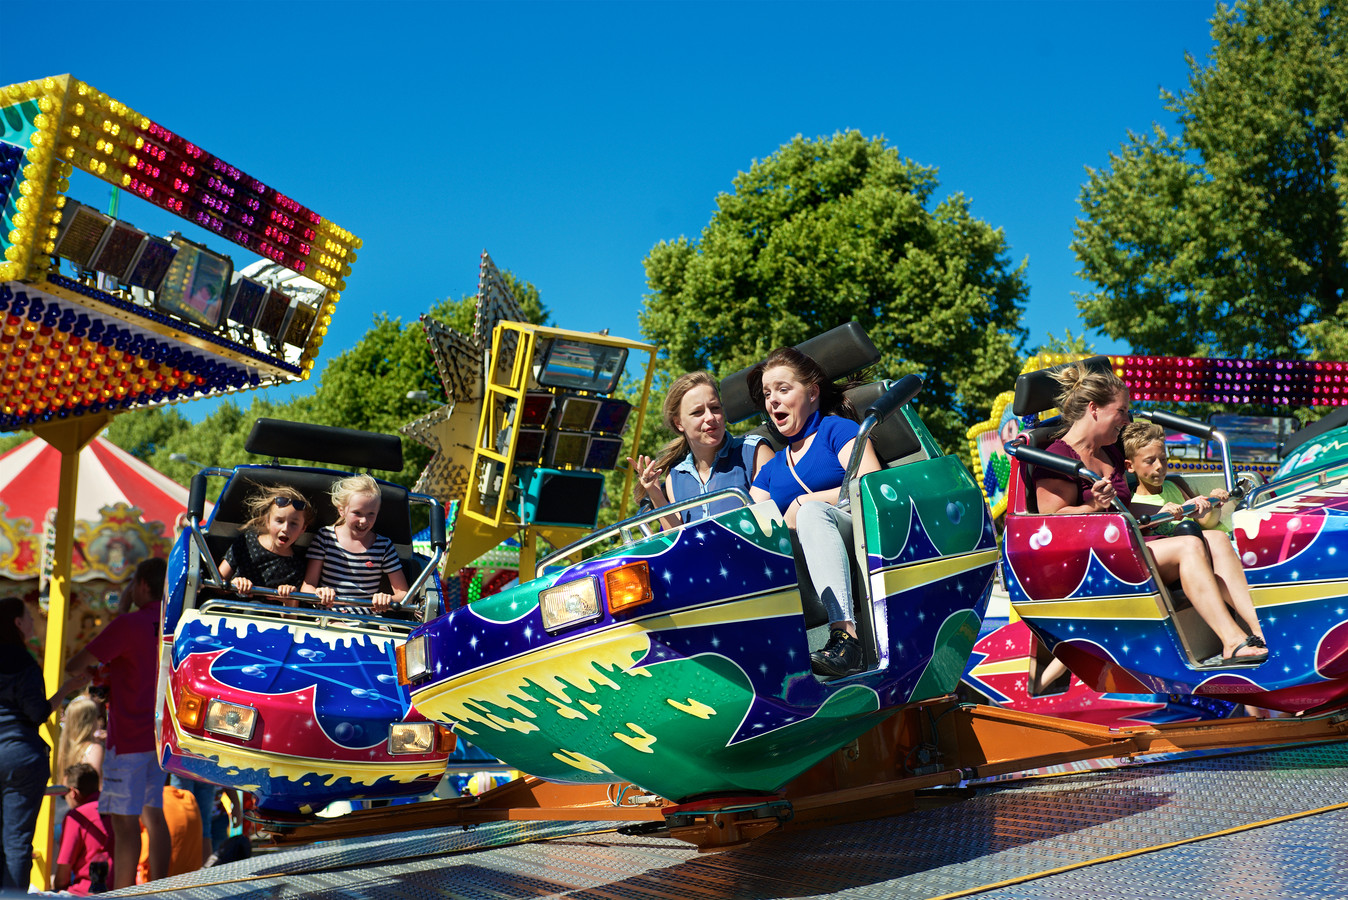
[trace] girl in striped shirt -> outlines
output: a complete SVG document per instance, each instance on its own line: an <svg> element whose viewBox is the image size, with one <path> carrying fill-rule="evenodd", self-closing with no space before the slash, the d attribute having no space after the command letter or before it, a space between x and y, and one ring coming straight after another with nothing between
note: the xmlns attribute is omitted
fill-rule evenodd
<svg viewBox="0 0 1348 900"><path fill-rule="evenodd" d="M303 591L314 593L326 606L331 607L338 596L369 598L373 601L373 611L379 615L404 596L408 586L394 544L387 538L376 534L373 529L380 509L381 496L378 484L370 475L356 475L337 481L329 492L339 516L335 524L320 529L309 547ZM379 592L381 577L387 573L392 593ZM362 609L349 608L342 611L363 613Z"/></svg>

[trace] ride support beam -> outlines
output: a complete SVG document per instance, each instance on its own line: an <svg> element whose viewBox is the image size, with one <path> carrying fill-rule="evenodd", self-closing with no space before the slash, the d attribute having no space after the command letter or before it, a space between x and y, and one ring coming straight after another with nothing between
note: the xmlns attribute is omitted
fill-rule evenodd
<svg viewBox="0 0 1348 900"><path fill-rule="evenodd" d="M60 452L61 458L54 545L44 652L44 679L48 695L53 694L64 682L64 664L65 631L71 595L70 582L73 564L75 513L80 453L103 429L111 419L111 413L103 412L32 427L34 433ZM34 862L30 884L40 890L49 889L55 866L53 831L53 797L49 795L42 800L34 840ZM43 736L51 748L52 783L62 784L63 773L55 772L59 743L59 712L54 711L42 728Z"/></svg>
<svg viewBox="0 0 1348 900"><path fill-rule="evenodd" d="M315 820L289 825L276 819L252 819L277 844L295 844L427 828L465 826L507 821L609 821L629 823L662 821L660 804L619 806L612 800L616 785L569 785L547 782L532 776L524 776L476 796L357 811L337 818Z"/></svg>

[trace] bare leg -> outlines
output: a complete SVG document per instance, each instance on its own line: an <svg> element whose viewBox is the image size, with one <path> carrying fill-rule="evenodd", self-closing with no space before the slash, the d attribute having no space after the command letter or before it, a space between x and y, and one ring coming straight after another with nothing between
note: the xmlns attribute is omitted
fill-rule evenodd
<svg viewBox="0 0 1348 900"><path fill-rule="evenodd" d="M1053 657L1043 668L1035 681L1033 694L1042 694L1068 671L1066 666L1060 659Z"/></svg>
<svg viewBox="0 0 1348 900"><path fill-rule="evenodd" d="M1262 656L1262 652L1256 648L1240 647L1247 635L1234 621L1222 596L1215 573L1208 563L1208 556L1201 538L1187 535L1177 535L1148 543L1148 547L1154 555L1162 577L1168 581L1178 576L1186 595L1202 619L1214 632L1222 643L1222 656L1227 657Z"/></svg>
<svg viewBox="0 0 1348 900"><path fill-rule="evenodd" d="M110 814L114 839L113 888L129 887L135 884L141 844L140 835L140 820L138 816Z"/></svg>
<svg viewBox="0 0 1348 900"><path fill-rule="evenodd" d="M1204 531L1203 536L1211 551L1214 571L1225 601L1246 624L1252 634L1264 638L1252 600L1243 567L1229 538L1221 531Z"/></svg>
<svg viewBox="0 0 1348 900"><path fill-rule="evenodd" d="M141 820L147 830L149 875L151 882L167 877L169 867L171 850L171 838L163 810L159 807L145 806L142 811Z"/></svg>

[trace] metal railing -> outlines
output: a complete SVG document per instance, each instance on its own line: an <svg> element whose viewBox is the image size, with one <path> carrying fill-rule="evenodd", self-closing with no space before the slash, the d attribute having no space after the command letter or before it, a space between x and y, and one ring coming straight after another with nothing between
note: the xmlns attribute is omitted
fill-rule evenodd
<svg viewBox="0 0 1348 900"><path fill-rule="evenodd" d="M553 552L538 562L533 577L539 577L549 565L571 557L590 547L617 536L621 537L622 544L627 545L655 534L645 526L668 515L676 515L683 511L727 499L739 499L742 507L752 506L754 502L745 489L732 487L649 510L628 518L594 533L583 539Z"/></svg>

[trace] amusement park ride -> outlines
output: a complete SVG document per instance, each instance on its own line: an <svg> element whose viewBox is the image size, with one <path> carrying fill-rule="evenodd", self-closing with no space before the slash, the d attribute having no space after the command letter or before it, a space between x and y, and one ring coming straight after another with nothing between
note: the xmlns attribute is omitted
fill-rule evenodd
<svg viewBox="0 0 1348 900"><path fill-rule="evenodd" d="M1299 451L1298 459L1319 453L1325 464L1249 490L1235 524L1261 618L1285 648L1259 668L1199 669L1212 641L1176 590L1156 577L1136 520L1125 512L1047 520L1027 510L1021 472L1034 434L1011 441L1006 536L1000 552L991 511L963 464L938 450L912 406L922 379L872 386L863 424L886 466L846 484L856 523L855 583L867 671L845 679L821 680L808 670L809 634L823 619L801 601L785 527L774 508L730 490L738 508L670 531L656 530L656 512L639 513L521 569L521 583L415 627L398 653L399 674L418 712L531 775L478 797L363 812L323 823L273 831L277 841L302 841L375 831L517 819L612 819L637 832L668 835L714 851L770 833L902 812L920 790L1062 763L1240 746L1341 739L1348 734L1348 614L1345 610L1348 460L1332 457L1338 431ZM1090 697L1130 695L1138 705L1164 693L1192 712L1160 723L1054 716L959 702L952 696L977 637L1000 561L1020 627L1069 666ZM1291 371L1267 382L1298 402L1344 402L1348 366L1283 363ZM806 348L836 379L873 363L879 355L854 323L815 339ZM1017 416L1044 413L1048 372L1032 371L1018 382ZM1142 399L1139 373L1168 363L1126 358L1088 360L1118 370ZM517 445L515 415L507 407L498 430L478 428L478 447ZM739 372L722 383L728 418L749 413ZM508 354L488 359L489 373L545 370ZM1242 396L1262 402L1266 386L1255 371L1238 379ZM1046 579L1032 555L1056 541L1051 567L1069 574ZM1152 419L1222 437L1192 421L1155 410ZM1232 717L1235 702L1291 714ZM1194 376L1188 394L1210 400L1212 391ZM1234 485L1235 472L1228 458L1217 477ZM464 504L490 483L467 482ZM518 504L530 479L516 476Z"/></svg>
<svg viewBox="0 0 1348 900"><path fill-rule="evenodd" d="M246 448L269 462L206 470L194 477L188 522L172 549L162 628L159 751L165 769L254 794L253 822L280 842L516 819L607 820L716 851L771 833L905 812L919 791L1047 765L1192 750L1346 738L1348 695L1348 424L1302 438L1268 482L1245 488L1234 518L1235 539L1272 651L1259 667L1199 668L1214 642L1174 587L1160 579L1134 515L1040 516L1032 507L1023 467L1063 464L1034 450L1050 426L1049 360L1025 373L973 442L978 475L937 445L915 409L924 379L915 375L862 387L854 398L883 468L860 477L854 458L843 487L854 514L853 578L866 670L835 681L811 673L809 651L827 615L801 599L787 526L775 507L734 489L717 496L735 509L662 531L663 510L640 512L596 531L608 476L641 432L654 370L654 348L631 340L528 324L485 253L473 335L422 320L449 402L403 429L436 452L413 491L384 481L377 531L394 541L412 590L390 615L334 611L299 593L297 607L277 606L265 590L240 598L217 575L221 552L243 527L242 495L257 484L293 486L314 500L351 471L402 467L397 437L260 421ZM9 372L47 378L49 387L6 376L2 425L43 430L70 421L91 437L117 410L307 375L359 241L307 209L81 82L64 76L4 89L19 128L0 134L4 185L19 184L6 214L3 346ZM1348 405L1348 364L1115 357L1087 361L1119 372L1138 401ZM223 255L179 238L158 239L60 195L72 164L312 278L327 290L318 308L229 273ZM1043 714L1017 702L1029 669L999 707L957 700L961 679L983 683L979 636L1000 570L1026 660L1039 649L1069 666L1078 700ZM477 796L362 810L321 822L312 815L329 802L425 796L443 772L456 735L529 775ZM521 538L520 583L466 604L449 603L439 581L512 536ZM855 322L801 345L836 379L872 368L881 356ZM1072 714L1106 696L1186 697L1197 723ZM743 371L721 382L729 421L752 414ZM412 552L413 507L424 506L432 533L429 558ZM1211 428L1156 410L1152 419L1221 442ZM646 354L645 371L623 383L631 353ZM217 504L205 508L211 478L226 479ZM1231 717L1235 704L1287 714ZM1238 473L1228 457L1217 476L1234 489ZM57 273L53 256L74 264L76 278ZM540 538L557 549L538 559Z"/></svg>

